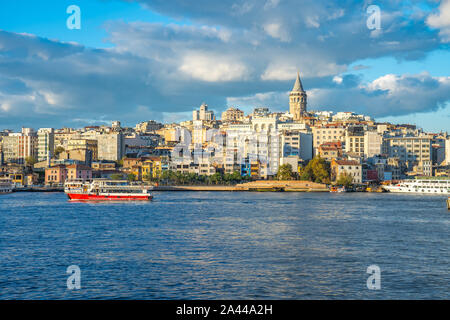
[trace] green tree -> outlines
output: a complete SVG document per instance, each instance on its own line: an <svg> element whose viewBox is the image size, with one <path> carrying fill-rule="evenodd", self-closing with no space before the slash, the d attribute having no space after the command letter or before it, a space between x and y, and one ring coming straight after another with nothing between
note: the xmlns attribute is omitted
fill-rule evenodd
<svg viewBox="0 0 450 320"><path fill-rule="evenodd" d="M33 156L29 156L25 158L25 161L26 165L31 167L32 166L37 163L37 161Z"/></svg>
<svg viewBox="0 0 450 320"><path fill-rule="evenodd" d="M123 179L123 175L121 174L113 174L110 176L111 180L119 180Z"/></svg>
<svg viewBox="0 0 450 320"><path fill-rule="evenodd" d="M312 158L300 174L301 180L306 180L313 181L319 183L330 183L330 167L329 163L319 156Z"/></svg>
<svg viewBox="0 0 450 320"><path fill-rule="evenodd" d="M127 175L127 180L131 182L132 181L136 181L136 175L132 173L131 173Z"/></svg>
<svg viewBox="0 0 450 320"><path fill-rule="evenodd" d="M280 166L277 173L277 179L280 180L289 180L293 179L294 176L292 170L292 166L289 164L284 164Z"/></svg>
<svg viewBox="0 0 450 320"><path fill-rule="evenodd" d="M59 146L55 148L54 152L54 156L57 157L63 152L66 150L61 146Z"/></svg>
<svg viewBox="0 0 450 320"><path fill-rule="evenodd" d="M336 182L337 185L341 185L346 187L347 188L351 186L353 182L353 177L349 174L346 172L340 174Z"/></svg>

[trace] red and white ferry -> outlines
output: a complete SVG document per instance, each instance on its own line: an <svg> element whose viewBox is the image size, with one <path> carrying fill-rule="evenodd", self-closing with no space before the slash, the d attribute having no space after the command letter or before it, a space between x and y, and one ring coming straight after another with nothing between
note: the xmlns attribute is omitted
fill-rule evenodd
<svg viewBox="0 0 450 320"><path fill-rule="evenodd" d="M150 186L134 185L130 185L128 181L124 180L95 179L92 181L70 180L65 182L65 192L68 196L70 200L79 201L133 201L142 200L147 201L153 199L151 194L149 191L153 188Z"/></svg>

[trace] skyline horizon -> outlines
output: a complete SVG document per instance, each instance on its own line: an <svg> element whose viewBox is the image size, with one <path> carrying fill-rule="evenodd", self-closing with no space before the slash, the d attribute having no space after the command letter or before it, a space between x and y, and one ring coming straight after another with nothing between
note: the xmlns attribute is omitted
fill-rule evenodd
<svg viewBox="0 0 450 320"><path fill-rule="evenodd" d="M174 0L162 3L144 0L76 1L80 11L80 29L68 27L73 16L66 10L72 3L68 0L53 3L47 0L37 3L25 1L2 4L0 15L0 128L45 127L55 123L70 127L105 123L119 117L124 124L136 123L142 119L152 119L165 123L185 121L201 101L208 101L217 114L232 106L249 113L254 107L267 106L274 112L288 111L288 92L299 70L308 96L309 109L338 112L353 112L370 116L378 121L413 124L427 131L450 131L450 73L449 26L445 18L450 11L450 0L430 3L424 0L398 7L387 3L379 6L379 25L366 4L352 3L330 5L326 2L303 0L304 11L294 13L290 9L295 0L269 0L261 7L251 1L245 8L231 2L183 5ZM21 12L25 3L29 10Z"/></svg>

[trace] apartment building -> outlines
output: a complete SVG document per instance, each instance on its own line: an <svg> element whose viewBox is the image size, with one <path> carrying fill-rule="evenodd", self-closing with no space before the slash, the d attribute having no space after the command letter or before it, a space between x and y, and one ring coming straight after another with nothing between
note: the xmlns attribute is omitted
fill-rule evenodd
<svg viewBox="0 0 450 320"><path fill-rule="evenodd" d="M312 127L313 137L313 141L314 155L318 155L318 149L321 144L332 142L341 142L342 144L346 142L345 135L346 131L344 127L336 126L326 126L322 127Z"/></svg>
<svg viewBox="0 0 450 320"><path fill-rule="evenodd" d="M54 129L52 128L42 128L37 131L38 142L37 143L37 160L40 161L45 161L49 160L49 158L53 157L54 149Z"/></svg>

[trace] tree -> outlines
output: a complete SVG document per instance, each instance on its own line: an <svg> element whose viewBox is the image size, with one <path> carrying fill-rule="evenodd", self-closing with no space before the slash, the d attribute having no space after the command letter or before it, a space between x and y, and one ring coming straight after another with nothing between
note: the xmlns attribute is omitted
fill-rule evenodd
<svg viewBox="0 0 450 320"><path fill-rule="evenodd" d="M349 174L346 172L340 174L336 182L337 185L341 185L346 187L347 188L351 186L353 182L353 177Z"/></svg>
<svg viewBox="0 0 450 320"><path fill-rule="evenodd" d="M330 165L324 159L318 156L310 160L306 167L302 171L300 176L302 180L306 180L313 181L319 183L330 183Z"/></svg>
<svg viewBox="0 0 450 320"><path fill-rule="evenodd" d="M128 173L127 180L131 182L132 181L136 181L136 175L132 173L130 173L129 175Z"/></svg>
<svg viewBox="0 0 450 320"><path fill-rule="evenodd" d="M119 180L123 179L123 175L121 174L113 174L110 176L111 180Z"/></svg>
<svg viewBox="0 0 450 320"><path fill-rule="evenodd" d="M280 166L277 173L277 179L280 180L289 180L293 179L292 166L289 164L284 164Z"/></svg>
<svg viewBox="0 0 450 320"><path fill-rule="evenodd" d="M125 158L124 156L121 160L116 161L118 167L123 167L123 163Z"/></svg>
<svg viewBox="0 0 450 320"><path fill-rule="evenodd" d="M66 150L61 146L59 146L55 148L54 152L54 156L57 157L63 152Z"/></svg>
<svg viewBox="0 0 450 320"><path fill-rule="evenodd" d="M36 163L37 163L37 161L33 156L29 156L25 158L25 161L26 165L31 167L32 166Z"/></svg>

